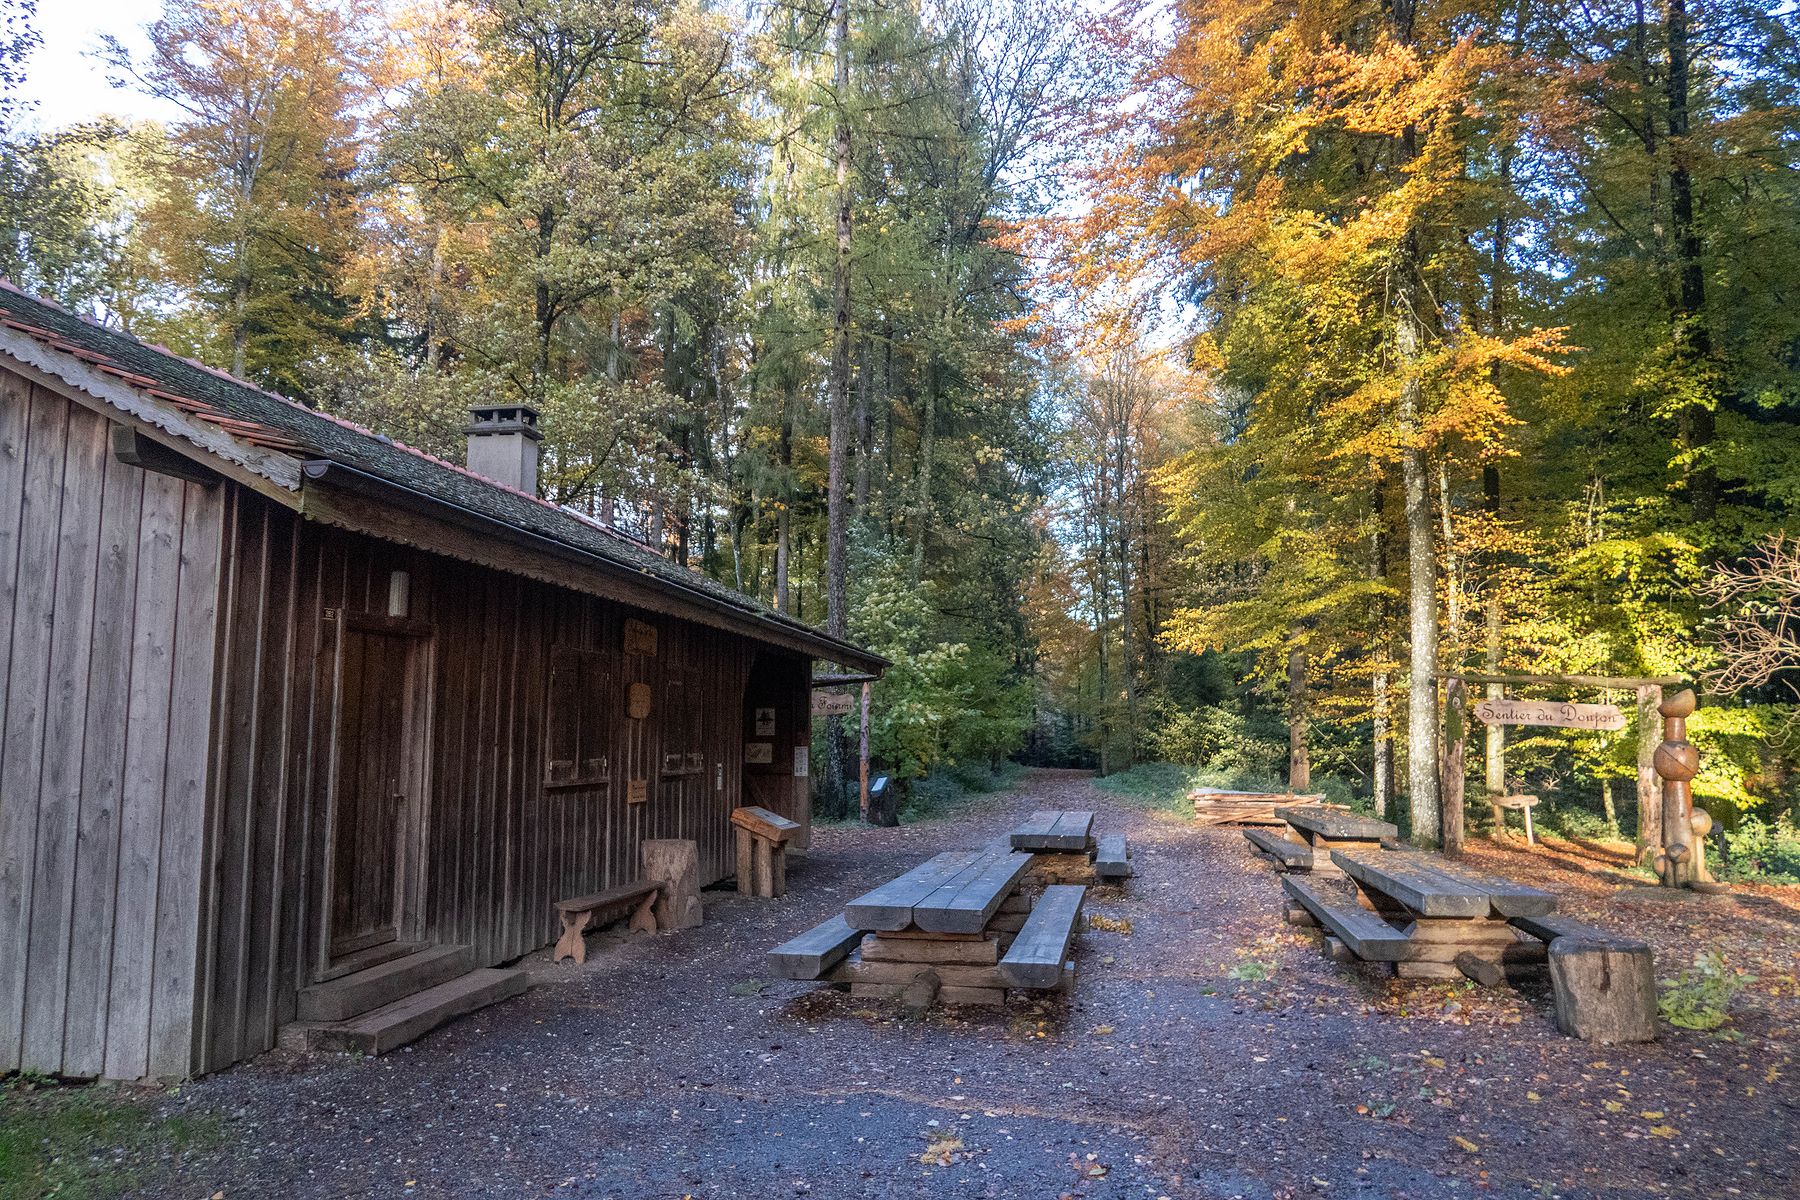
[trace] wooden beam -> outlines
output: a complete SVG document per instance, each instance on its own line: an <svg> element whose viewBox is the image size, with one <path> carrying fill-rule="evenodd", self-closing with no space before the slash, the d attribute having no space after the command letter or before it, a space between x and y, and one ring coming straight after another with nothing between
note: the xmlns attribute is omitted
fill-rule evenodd
<svg viewBox="0 0 1800 1200"><path fill-rule="evenodd" d="M112 425L112 452L119 461L133 467L210 487L220 482L223 476L195 459L152 439L130 424Z"/></svg>
<svg viewBox="0 0 1800 1200"><path fill-rule="evenodd" d="M1679 677L1622 677L1587 675L1488 674L1475 672L1439 671L1434 676L1440 679L1460 679L1472 683L1481 683L1535 685L1558 685L1629 690L1651 686L1676 686L1687 682Z"/></svg>

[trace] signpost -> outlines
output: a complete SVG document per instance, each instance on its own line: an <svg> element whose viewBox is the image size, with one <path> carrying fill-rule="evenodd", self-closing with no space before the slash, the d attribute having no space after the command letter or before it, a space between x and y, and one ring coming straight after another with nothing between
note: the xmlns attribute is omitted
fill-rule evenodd
<svg viewBox="0 0 1800 1200"><path fill-rule="evenodd" d="M836 692L814 691L812 695L812 716L819 717L849 715L854 709L854 696L847 692Z"/></svg>
<svg viewBox="0 0 1800 1200"><path fill-rule="evenodd" d="M1626 728L1627 718L1616 705L1507 699L1486 699L1472 707L1473 714L1486 724L1546 726L1614 731Z"/></svg>

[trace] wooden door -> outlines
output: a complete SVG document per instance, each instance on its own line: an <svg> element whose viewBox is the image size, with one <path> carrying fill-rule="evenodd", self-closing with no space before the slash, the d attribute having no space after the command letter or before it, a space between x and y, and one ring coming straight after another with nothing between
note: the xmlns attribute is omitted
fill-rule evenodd
<svg viewBox="0 0 1800 1200"><path fill-rule="evenodd" d="M409 664L415 640L405 635L346 629L343 644L331 845L328 957L335 958L398 938L402 924L405 866L417 805L412 794L415 756L409 738Z"/></svg>

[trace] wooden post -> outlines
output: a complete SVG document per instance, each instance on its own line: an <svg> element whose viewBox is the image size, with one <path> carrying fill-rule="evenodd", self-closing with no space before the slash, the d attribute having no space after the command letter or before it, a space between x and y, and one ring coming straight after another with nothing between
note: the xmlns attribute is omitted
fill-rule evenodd
<svg viewBox="0 0 1800 1200"><path fill-rule="evenodd" d="M1638 731L1637 761L1638 845L1640 863L1651 864L1663 846L1662 783L1655 766L1655 751L1662 737L1662 722L1659 710L1663 698L1660 685L1644 684L1636 687Z"/></svg>
<svg viewBox="0 0 1800 1200"><path fill-rule="evenodd" d="M860 818L865 824L869 823L870 815L870 739L871 683L864 680L860 690L859 793L860 801L859 806Z"/></svg>
<svg viewBox="0 0 1800 1200"><path fill-rule="evenodd" d="M1444 750L1440 790L1442 807L1442 850L1448 856L1460 856L1464 843L1465 752L1467 731L1467 687L1463 679L1454 677L1448 680L1445 692Z"/></svg>

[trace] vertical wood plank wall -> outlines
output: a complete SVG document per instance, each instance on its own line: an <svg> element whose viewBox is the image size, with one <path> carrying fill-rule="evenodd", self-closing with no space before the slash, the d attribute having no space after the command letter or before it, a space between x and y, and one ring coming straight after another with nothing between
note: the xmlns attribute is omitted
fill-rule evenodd
<svg viewBox="0 0 1800 1200"><path fill-rule="evenodd" d="M743 801L743 697L756 645L737 636L307 522L249 492L232 489L226 504L219 729L210 812L201 964L203 1007L196 1070L214 1070L272 1047L279 1026L293 1018L297 990L311 980L320 921L317 872L323 860L330 798L337 631L346 617L387 612L389 572L410 574L410 618L430 629L420 644L429 681L423 883L417 932L428 942L472 944L482 964L502 963L555 940L554 901L638 878L638 845L644 838L679 837L697 841L705 883L734 870L730 809ZM610 742L611 782L596 786L546 788L544 752L550 658L560 646L605 654L619 693ZM703 770L663 774L665 700L676 678L702 701ZM808 659L761 649L792 694L780 703L796 715L808 704ZM657 654L624 653L623 622L628 615L657 629ZM652 714L641 722L626 719L623 691L635 681L652 687ZM644 781L645 802L627 801L632 780Z"/></svg>
<svg viewBox="0 0 1800 1200"><path fill-rule="evenodd" d="M25 1069L76 1076L182 1076L191 1070L200 859L223 505L222 491L146 473L112 458L110 422L82 405L0 370L0 754L0 1072Z"/></svg>

